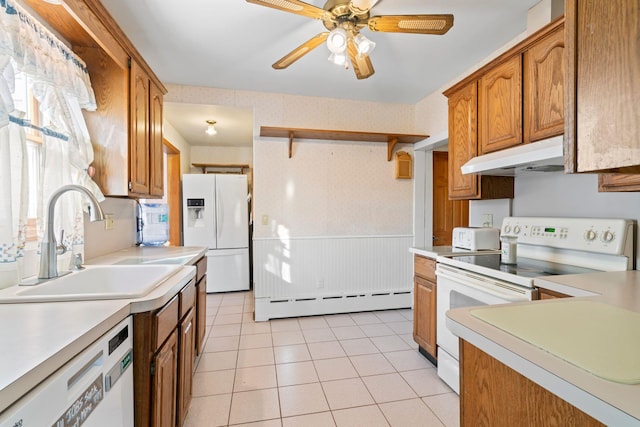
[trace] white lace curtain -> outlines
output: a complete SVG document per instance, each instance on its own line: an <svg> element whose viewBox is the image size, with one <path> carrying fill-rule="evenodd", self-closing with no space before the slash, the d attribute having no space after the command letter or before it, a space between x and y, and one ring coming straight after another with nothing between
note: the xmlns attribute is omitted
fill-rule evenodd
<svg viewBox="0 0 640 427"><path fill-rule="evenodd" d="M37 99L43 120L49 126L37 129L42 133L42 161L40 167L40 191L38 195L38 241L42 236L46 205L52 192L64 184L78 184L87 187L100 200L105 200L99 189L86 172L93 159L93 151L81 109L96 110L96 104L85 63L50 32L12 0L0 0L0 288L14 284L21 279L26 238L28 195L34 189L29 186L25 128L34 127L24 117L27 112L18 110L15 101L16 80L26 80L33 96ZM58 200L56 211L56 237L64 230L64 245L82 251L83 233L82 199L77 192L70 192ZM59 268L66 269L68 260L61 256Z"/></svg>

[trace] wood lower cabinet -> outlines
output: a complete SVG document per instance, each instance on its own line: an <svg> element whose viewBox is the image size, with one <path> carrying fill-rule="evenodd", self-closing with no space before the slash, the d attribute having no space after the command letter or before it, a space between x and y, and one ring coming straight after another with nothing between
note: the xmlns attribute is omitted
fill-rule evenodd
<svg viewBox="0 0 640 427"><path fill-rule="evenodd" d="M152 416L150 425L162 427L174 427L176 420L177 388L178 380L178 345L177 332L174 330L169 336L166 342L162 345L153 359L151 367L153 379L152 389Z"/></svg>
<svg viewBox="0 0 640 427"><path fill-rule="evenodd" d="M197 272L196 273L196 288L197 292L196 303L196 320L195 335L196 333L195 347L196 355L199 356L203 353L206 330L206 314L207 310L206 305L207 265L206 256L199 259L196 263Z"/></svg>
<svg viewBox="0 0 640 427"><path fill-rule="evenodd" d="M484 75L478 81L478 108L479 154L485 154L502 149L522 144L522 60L520 55L516 55L486 71Z"/></svg>
<svg viewBox="0 0 640 427"><path fill-rule="evenodd" d="M179 352L178 375L177 414L178 426L182 426L186 417L192 397L192 391L195 351L195 320L194 315L195 309L192 308L181 322L179 329Z"/></svg>
<svg viewBox="0 0 640 427"><path fill-rule="evenodd" d="M565 171L570 172L593 172L640 173L640 108L640 48L640 3L636 1L614 0L603 2L599 0L567 0L565 4L567 63L567 78L565 94L565 106L567 117L565 129Z"/></svg>
<svg viewBox="0 0 640 427"><path fill-rule="evenodd" d="M563 298L567 298L572 296L565 294L547 289L542 288L538 288L538 298L541 300L552 299Z"/></svg>
<svg viewBox="0 0 640 427"><path fill-rule="evenodd" d="M460 168L478 153L477 128L477 115L478 101L476 80L445 94L448 98L449 118L449 199L454 200L514 198L514 179L510 177L479 176L474 174L463 175Z"/></svg>
<svg viewBox="0 0 640 427"><path fill-rule="evenodd" d="M496 426L529 426L544 427L549 426L598 427L605 426L580 410L469 343L460 339L460 423L461 427Z"/></svg>
<svg viewBox="0 0 640 427"><path fill-rule="evenodd" d="M420 346L422 354L433 363L437 365L436 316L437 312L436 307L436 292L437 288L435 275L436 261L422 256L416 255L414 258L414 311L413 334L414 341Z"/></svg>

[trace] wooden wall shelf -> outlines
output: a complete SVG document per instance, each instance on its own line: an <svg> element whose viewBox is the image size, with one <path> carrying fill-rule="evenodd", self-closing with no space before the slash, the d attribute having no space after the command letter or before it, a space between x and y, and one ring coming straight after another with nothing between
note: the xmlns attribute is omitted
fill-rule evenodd
<svg viewBox="0 0 640 427"><path fill-rule="evenodd" d="M260 136L266 137L289 138L289 158L292 158L292 145L294 139L310 139L333 140L386 143L388 144L387 160L391 162L393 155L393 150L396 144L401 143L406 143L413 144L429 137L429 135L419 134L377 133L377 132L353 131L290 128L261 126L260 131Z"/></svg>
<svg viewBox="0 0 640 427"><path fill-rule="evenodd" d="M244 174L244 169L250 169L250 164L226 164L204 163L192 163L193 167L202 169L202 173L205 174L208 168L223 168L240 169L240 173Z"/></svg>

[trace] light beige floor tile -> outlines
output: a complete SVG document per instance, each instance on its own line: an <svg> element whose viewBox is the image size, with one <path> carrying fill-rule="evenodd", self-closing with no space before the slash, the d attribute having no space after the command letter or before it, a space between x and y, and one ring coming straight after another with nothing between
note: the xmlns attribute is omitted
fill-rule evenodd
<svg viewBox="0 0 640 427"><path fill-rule="evenodd" d="M210 336L218 337L227 336L233 336L240 335L241 324L233 324L231 325L214 325L211 329Z"/></svg>
<svg viewBox="0 0 640 427"><path fill-rule="evenodd" d="M232 400L229 420L229 424L235 424L274 419L280 417L280 410L278 394L278 390L275 388L269 389L251 391L234 393Z"/></svg>
<svg viewBox="0 0 640 427"><path fill-rule="evenodd" d="M422 397L452 392L451 388L438 377L436 368L427 368L413 371L405 371L400 373L405 380L420 397Z"/></svg>
<svg viewBox="0 0 640 427"><path fill-rule="evenodd" d="M431 410L427 406L421 399L413 399L411 400L405 400L380 404L379 406L392 427L420 427L424 426L435 427L445 427Z"/></svg>
<svg viewBox="0 0 640 427"><path fill-rule="evenodd" d="M369 338L360 338L362 339L344 340L340 340L341 345L348 356L353 356L367 354L379 353L378 349Z"/></svg>
<svg viewBox="0 0 640 427"><path fill-rule="evenodd" d="M268 365L266 366L251 367L245 368L240 368L236 370L235 380L233 390L235 392L272 388L277 387L278 383L276 377L275 365Z"/></svg>
<svg viewBox="0 0 640 427"><path fill-rule="evenodd" d="M284 418L282 420L282 427L331 427L336 426L331 412L321 412L317 413L292 417Z"/></svg>
<svg viewBox="0 0 640 427"><path fill-rule="evenodd" d="M240 337L239 345L239 349L247 349L258 348L271 347L273 346L271 333L263 333L265 334L242 335Z"/></svg>
<svg viewBox="0 0 640 427"><path fill-rule="evenodd" d="M435 367L429 361L416 350L401 350L403 351L398 351L383 353L383 354L398 371L404 371L431 368Z"/></svg>
<svg viewBox="0 0 640 427"><path fill-rule="evenodd" d="M238 355L238 351L233 351L213 352L207 353L203 353L197 365L196 372L201 372L222 370L229 369L235 369Z"/></svg>
<svg viewBox="0 0 640 427"><path fill-rule="evenodd" d="M387 374L364 377L362 379L376 402L378 403L402 400L414 398L418 397L411 388L398 373Z"/></svg>
<svg viewBox="0 0 640 427"><path fill-rule="evenodd" d="M281 427L282 425L281 419L273 419L271 420L267 420L248 423L236 424L233 425L233 427Z"/></svg>
<svg viewBox="0 0 640 427"><path fill-rule="evenodd" d="M284 346L274 347L275 361L277 364L303 361L312 360L306 344L298 344L296 345L290 345Z"/></svg>
<svg viewBox="0 0 640 427"><path fill-rule="evenodd" d="M403 350L407 350L411 347L403 340L397 336L393 336L388 336L372 337L371 339L374 344L381 352L389 352Z"/></svg>
<svg viewBox="0 0 640 427"><path fill-rule="evenodd" d="M254 313L255 307L256 306L252 303L246 303L245 301L245 304L243 308L243 312L248 313ZM260 322L263 323L268 323L266 322Z"/></svg>
<svg viewBox="0 0 640 427"><path fill-rule="evenodd" d="M349 379L323 382L321 383L325 393L329 405L332 410L373 404L374 401L363 382L360 378Z"/></svg>
<svg viewBox="0 0 640 427"><path fill-rule="evenodd" d="M335 336L330 328L319 328L317 329L304 329L303 334L306 342L309 343L319 342L332 341L336 340L336 336Z"/></svg>
<svg viewBox="0 0 640 427"><path fill-rule="evenodd" d="M249 312L246 312L242 313L242 323L255 323L254 315L253 311Z"/></svg>
<svg viewBox="0 0 640 427"><path fill-rule="evenodd" d="M329 407L326 400L320 383L307 384L284 387L279 388L281 411L283 417L299 415L327 411Z"/></svg>
<svg viewBox="0 0 640 427"><path fill-rule="evenodd" d="M208 338L204 348L204 352L228 351L233 350L238 350L239 336L230 336L228 337L210 337Z"/></svg>
<svg viewBox="0 0 640 427"><path fill-rule="evenodd" d="M350 315L354 321L357 325L374 324L380 323L380 319L372 313L368 312L363 312L359 313L351 313Z"/></svg>
<svg viewBox="0 0 640 427"><path fill-rule="evenodd" d="M318 376L321 381L327 381L351 378L357 377L358 374L347 356L342 358L338 358L318 360L313 361L315 366Z"/></svg>
<svg viewBox="0 0 640 427"><path fill-rule="evenodd" d="M240 326L242 326L241 335L261 334L266 333L271 333L271 326L269 322L254 322L252 323L244 323Z"/></svg>
<svg viewBox="0 0 640 427"><path fill-rule="evenodd" d="M373 405L374 406L365 406L334 411L333 414L337 427L385 427L389 425L383 414L377 406Z"/></svg>
<svg viewBox="0 0 640 427"><path fill-rule="evenodd" d="M302 317L298 319L298 321L302 329L328 328L329 326L323 316L313 316L309 317Z"/></svg>
<svg viewBox="0 0 640 427"><path fill-rule="evenodd" d="M325 315L325 319L329 325L329 326L334 327L356 326L356 324L349 314L335 314L333 315Z"/></svg>
<svg viewBox="0 0 640 427"><path fill-rule="evenodd" d="M292 331L272 332L273 345L276 346L290 345L297 344L301 344L305 343L304 336L300 330L296 330Z"/></svg>
<svg viewBox="0 0 640 427"><path fill-rule="evenodd" d="M360 327L367 337L375 337L384 336L395 335L395 332L385 325L381 323L371 324L360 325Z"/></svg>
<svg viewBox="0 0 640 427"><path fill-rule="evenodd" d="M349 358L360 376L365 376L383 374L395 372L395 369L382 354L375 354L355 356Z"/></svg>
<svg viewBox="0 0 640 427"><path fill-rule="evenodd" d="M239 350L238 353L237 364L237 368L253 367L257 366L272 365L275 361L273 352L273 348L267 347L268 348L249 349Z"/></svg>
<svg viewBox="0 0 640 427"><path fill-rule="evenodd" d="M426 397L422 399L443 423L447 427L460 427L459 406L459 396L452 392L444 394Z"/></svg>
<svg viewBox="0 0 640 427"><path fill-rule="evenodd" d="M220 395L200 397L193 397L185 420L184 427L221 426L225 426L228 424L229 412L231 404L231 394Z"/></svg>
<svg viewBox="0 0 640 427"><path fill-rule="evenodd" d="M219 316L221 314L235 314L242 313L243 311L243 305L241 304L239 305L224 305L219 308L218 312Z"/></svg>
<svg viewBox="0 0 640 427"><path fill-rule="evenodd" d="M413 321L414 315L414 311L411 309L399 309L401 310L397 310L397 313L404 317L405 319L409 321Z"/></svg>
<svg viewBox="0 0 640 427"><path fill-rule="evenodd" d="M219 325L238 324L242 322L242 316L244 316L240 313L241 314L220 314L216 315L216 317L214 321L214 325Z"/></svg>
<svg viewBox="0 0 640 427"><path fill-rule="evenodd" d="M207 315L205 321L205 323L207 326L212 325L215 319L215 315Z"/></svg>
<svg viewBox="0 0 640 427"><path fill-rule="evenodd" d="M231 368L230 370L214 371L196 373L193 377L193 396L203 396L232 393L233 389L233 386L235 371Z"/></svg>
<svg viewBox="0 0 640 427"><path fill-rule="evenodd" d="M310 361L303 362L289 363L276 365L277 378L279 387L318 382L319 380L314 364Z"/></svg>
<svg viewBox="0 0 640 427"><path fill-rule="evenodd" d="M413 337L413 336L412 332L411 334L399 334L398 336L404 341L413 349L418 350L418 345L415 341Z"/></svg>
<svg viewBox="0 0 640 427"><path fill-rule="evenodd" d="M301 329L297 318L288 318L286 319L276 319L269 321L271 326L272 332L280 332L297 330Z"/></svg>
<svg viewBox="0 0 640 427"><path fill-rule="evenodd" d="M311 356L313 360L321 359L334 358L346 356L346 354L340 345L338 341L328 341L330 342L313 343L307 344Z"/></svg>
<svg viewBox="0 0 640 427"><path fill-rule="evenodd" d="M206 315L209 316L215 316L217 313L219 309L219 306L215 305L207 304L206 311Z"/></svg>
<svg viewBox="0 0 640 427"><path fill-rule="evenodd" d="M413 332L413 322L409 321L401 321L397 322L389 322L385 324L397 334L409 334Z"/></svg>
<svg viewBox="0 0 640 427"><path fill-rule="evenodd" d="M374 313L383 323L396 322L408 320L398 313L397 314L397 310L388 310L384 311L375 311Z"/></svg>
<svg viewBox="0 0 640 427"><path fill-rule="evenodd" d="M243 305L245 300L244 296L240 295L234 295L230 294L228 295L224 295L222 300L220 304L222 306L236 306L240 305L241 306Z"/></svg>
<svg viewBox="0 0 640 427"><path fill-rule="evenodd" d="M335 335L338 339L343 340L352 339L365 338L366 336L362 330L357 326L344 326L342 327L334 327L332 328Z"/></svg>

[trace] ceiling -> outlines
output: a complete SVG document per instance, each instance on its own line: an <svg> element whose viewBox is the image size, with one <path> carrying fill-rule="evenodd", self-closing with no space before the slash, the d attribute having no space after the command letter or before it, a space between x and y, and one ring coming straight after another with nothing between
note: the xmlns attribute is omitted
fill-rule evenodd
<svg viewBox="0 0 640 427"><path fill-rule="evenodd" d="M275 70L270 66L287 53L325 29L320 21L237 0L184 0L177 2L162 0L101 0L160 79L164 83L382 102L413 104L447 84L526 29L527 10L540 0L381 0L372 10L372 15L395 14L429 14L450 13L454 15L454 26L443 36L373 32L364 28L363 33L378 44L370 56L376 73L366 80L357 80L352 70L345 70L329 62L327 46L320 46L284 70ZM178 129L184 128L169 110L165 117ZM325 0L307 0L306 2L320 7L324 6Z"/></svg>

